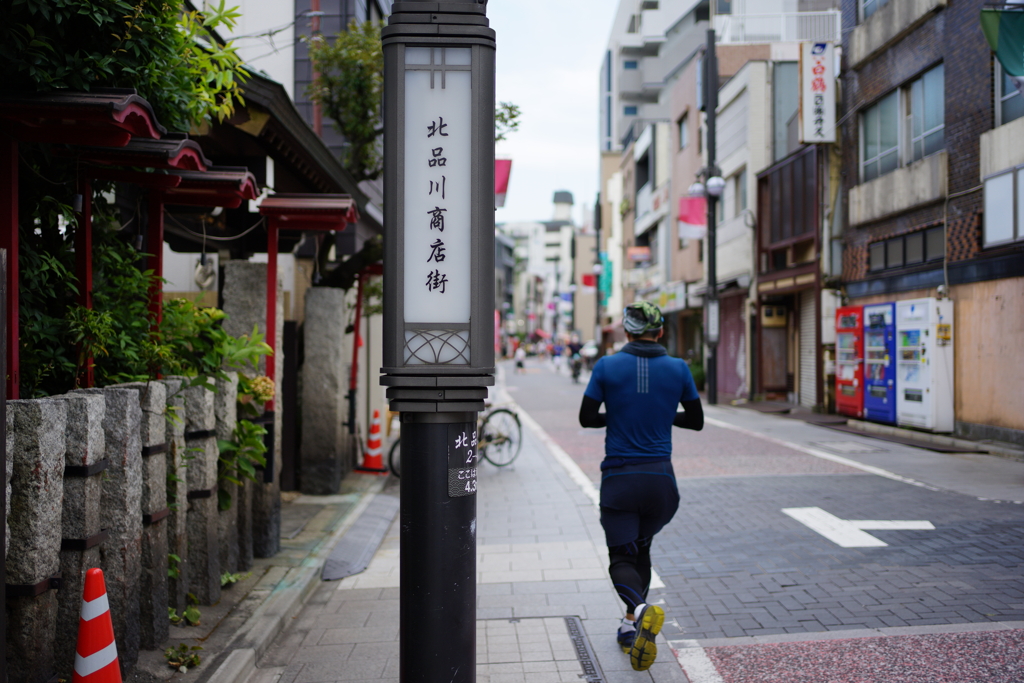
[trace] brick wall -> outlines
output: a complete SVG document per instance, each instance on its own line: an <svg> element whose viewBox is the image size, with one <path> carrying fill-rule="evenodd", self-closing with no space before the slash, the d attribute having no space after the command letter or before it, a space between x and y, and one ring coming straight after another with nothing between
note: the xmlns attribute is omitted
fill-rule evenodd
<svg viewBox="0 0 1024 683"><path fill-rule="evenodd" d="M945 90L945 148L949 156L949 194L956 194L980 185L979 136L994 127L992 54L978 24L983 0L950 0L947 7L935 13L922 24L857 70L850 70L844 59L842 86L842 117L855 109L862 110L896 88L902 86L939 63L944 64ZM868 246L873 241L942 224L944 205L940 202L872 223L855 227L844 226L843 280L861 280L867 276ZM946 249L950 261L969 259L977 255L981 244L982 195L980 191L949 200L947 224ZM859 183L859 114L853 113L842 126L844 202L848 188ZM842 0L843 27L856 26L857 0ZM843 52L848 52L848 32Z"/></svg>

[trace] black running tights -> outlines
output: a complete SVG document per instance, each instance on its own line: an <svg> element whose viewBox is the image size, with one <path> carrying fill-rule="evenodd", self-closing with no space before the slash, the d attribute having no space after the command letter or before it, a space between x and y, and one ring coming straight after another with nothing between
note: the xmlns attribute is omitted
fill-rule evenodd
<svg viewBox="0 0 1024 683"><path fill-rule="evenodd" d="M652 538L644 538L625 545L609 547L609 573L618 594L626 606L628 614L635 614L636 606L645 602L650 585L652 569L650 550Z"/></svg>

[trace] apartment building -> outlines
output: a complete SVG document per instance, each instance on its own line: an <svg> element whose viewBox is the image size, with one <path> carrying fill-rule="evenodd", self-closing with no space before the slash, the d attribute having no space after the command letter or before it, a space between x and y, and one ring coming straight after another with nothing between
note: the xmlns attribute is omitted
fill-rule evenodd
<svg viewBox="0 0 1024 683"><path fill-rule="evenodd" d="M983 0L843 0L843 21L854 29L844 36L843 195L842 274L844 293L852 305L935 297L952 300L953 398L956 433L1024 444L1024 365L1015 352L1024 319L1024 181L1024 100L1001 70L978 26Z"/></svg>

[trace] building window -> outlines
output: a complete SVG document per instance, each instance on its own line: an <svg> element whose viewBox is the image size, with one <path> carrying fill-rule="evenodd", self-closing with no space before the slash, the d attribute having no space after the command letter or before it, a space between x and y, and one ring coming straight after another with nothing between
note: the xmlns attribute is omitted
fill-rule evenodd
<svg viewBox="0 0 1024 683"><path fill-rule="evenodd" d="M940 260L944 257L945 244L944 230L942 226L870 243L868 253L868 270L873 272L915 265Z"/></svg>
<svg viewBox="0 0 1024 683"><path fill-rule="evenodd" d="M1003 70L998 60L994 60L996 64L996 127L1008 123L1024 115L1024 97L1011 79L1010 75Z"/></svg>
<svg viewBox="0 0 1024 683"><path fill-rule="evenodd" d="M860 0L859 4L861 12L861 21L865 21L877 11L884 6L888 4L889 0Z"/></svg>
<svg viewBox="0 0 1024 683"><path fill-rule="evenodd" d="M680 119L678 124L679 148L681 150L685 149L689 144L688 115L684 114Z"/></svg>
<svg viewBox="0 0 1024 683"><path fill-rule="evenodd" d="M638 112L638 106L632 105L625 106L623 111L625 116L636 116Z"/></svg>
<svg viewBox="0 0 1024 683"><path fill-rule="evenodd" d="M983 246L988 247L1024 240L1024 189L1024 167L1019 167L988 178L984 182L984 225Z"/></svg>
<svg viewBox="0 0 1024 683"><path fill-rule="evenodd" d="M634 70L638 69L638 61L634 60L625 60L623 63L623 68L627 70Z"/></svg>
<svg viewBox="0 0 1024 683"><path fill-rule="evenodd" d="M926 73L920 78L911 83L907 100L907 119L910 138L910 160L915 161L944 149L944 68L941 64Z"/></svg>
<svg viewBox="0 0 1024 683"><path fill-rule="evenodd" d="M899 165L898 148L898 107L899 91L894 91L880 101L866 110L861 117L862 127L861 177L863 183L896 169Z"/></svg>
<svg viewBox="0 0 1024 683"><path fill-rule="evenodd" d="M867 182L895 170L901 165L911 163L944 149L944 66L939 65L908 84L893 91L861 113L861 182ZM902 122L899 113L902 109L903 113Z"/></svg>
<svg viewBox="0 0 1024 683"><path fill-rule="evenodd" d="M716 14L723 15L727 15L731 13L732 0L717 0L716 7Z"/></svg>

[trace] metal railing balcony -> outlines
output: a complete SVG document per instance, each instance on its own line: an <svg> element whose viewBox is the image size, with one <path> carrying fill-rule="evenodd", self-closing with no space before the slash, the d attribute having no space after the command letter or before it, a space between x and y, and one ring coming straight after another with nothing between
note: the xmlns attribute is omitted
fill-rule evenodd
<svg viewBox="0 0 1024 683"><path fill-rule="evenodd" d="M842 32L841 12L837 10L815 12L800 12L769 14L722 15L714 16L714 26L718 42L722 44L741 44L783 42L830 41L840 45Z"/></svg>

